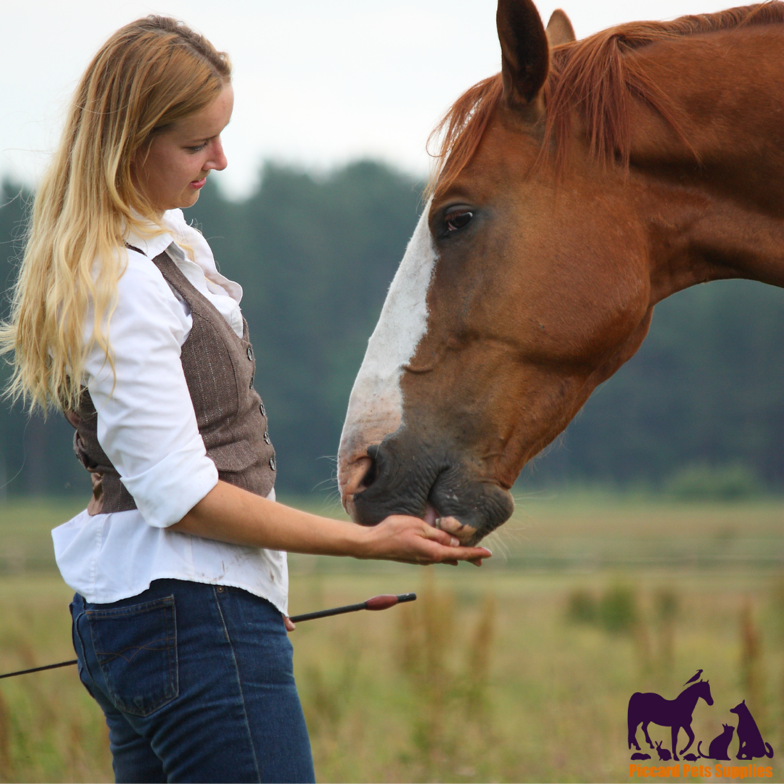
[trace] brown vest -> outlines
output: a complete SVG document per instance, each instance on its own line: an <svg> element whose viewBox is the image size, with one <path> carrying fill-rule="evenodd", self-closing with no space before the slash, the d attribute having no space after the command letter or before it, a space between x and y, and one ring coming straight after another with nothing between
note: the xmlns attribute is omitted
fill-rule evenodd
<svg viewBox="0 0 784 784"><path fill-rule="evenodd" d="M243 320L243 338L239 338L220 313L187 279L165 252L152 260L170 286L191 309L192 328L181 350L181 362L196 416L199 431L204 441L208 457L215 463L221 480L262 496L267 496L274 486L276 468L275 453L270 441L265 406L252 386L255 370L255 358L248 336L247 322ZM118 473L97 440L97 415L89 391L84 389L78 412L67 412L66 417L76 429L74 447L78 458L92 475L93 497L88 507L89 514L127 511L137 508L134 500L121 481Z"/></svg>

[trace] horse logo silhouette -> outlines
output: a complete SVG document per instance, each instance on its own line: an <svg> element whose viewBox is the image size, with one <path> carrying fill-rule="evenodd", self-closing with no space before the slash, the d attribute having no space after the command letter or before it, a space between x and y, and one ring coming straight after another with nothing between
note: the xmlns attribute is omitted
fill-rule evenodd
<svg viewBox="0 0 784 784"><path fill-rule="evenodd" d="M700 680L684 689L675 700L668 700L655 693L634 693L629 701L627 716L628 726L628 747L640 750L636 737L637 728L641 724L646 739L651 749L656 748L648 733L649 723L671 728L672 740L672 760L679 760L677 752L677 741L680 728L686 732L689 741L681 751L683 755L691 746L695 738L691 728L692 716L697 702L701 697L709 706L713 705L709 682Z"/></svg>

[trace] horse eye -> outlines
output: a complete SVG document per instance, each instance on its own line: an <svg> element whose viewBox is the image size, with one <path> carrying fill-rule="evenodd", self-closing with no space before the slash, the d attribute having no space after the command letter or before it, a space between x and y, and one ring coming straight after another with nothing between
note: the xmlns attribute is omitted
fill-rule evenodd
<svg viewBox="0 0 784 784"><path fill-rule="evenodd" d="M465 228L472 219L473 217L473 213L468 211L464 212L456 213L446 218L446 226L448 232L453 232Z"/></svg>

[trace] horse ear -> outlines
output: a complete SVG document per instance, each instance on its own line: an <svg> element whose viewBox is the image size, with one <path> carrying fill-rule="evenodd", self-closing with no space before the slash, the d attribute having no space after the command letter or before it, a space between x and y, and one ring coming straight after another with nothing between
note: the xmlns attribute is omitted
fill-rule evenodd
<svg viewBox="0 0 784 784"><path fill-rule="evenodd" d="M510 106L530 112L534 108L536 117L541 114L542 108L539 96L549 71L549 53L548 40L539 14L531 0L499 0L497 12L497 27L502 53L502 73L504 98Z"/></svg>
<svg viewBox="0 0 784 784"><path fill-rule="evenodd" d="M574 42L576 38L573 27L568 17L564 11L560 9L556 9L552 14L548 22L546 29L546 34L550 48L560 45Z"/></svg>

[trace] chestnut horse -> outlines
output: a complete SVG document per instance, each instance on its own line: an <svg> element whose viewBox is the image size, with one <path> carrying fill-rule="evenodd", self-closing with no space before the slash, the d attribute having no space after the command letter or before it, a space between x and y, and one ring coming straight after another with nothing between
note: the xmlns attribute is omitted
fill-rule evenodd
<svg viewBox="0 0 784 784"><path fill-rule="evenodd" d="M339 483L344 505L358 523L374 524L393 512L419 516L453 531L466 545L475 543L510 517L514 505L509 491L525 463L561 433L595 389L635 353L647 334L655 304L694 283L741 277L784 287L784 2L773 2L670 22L626 24L575 42L567 18L557 11L546 32L531 0L500 0L496 17L502 55L502 72L474 86L456 102L442 124L443 148L428 202L393 282L351 396L339 454Z"/></svg>

